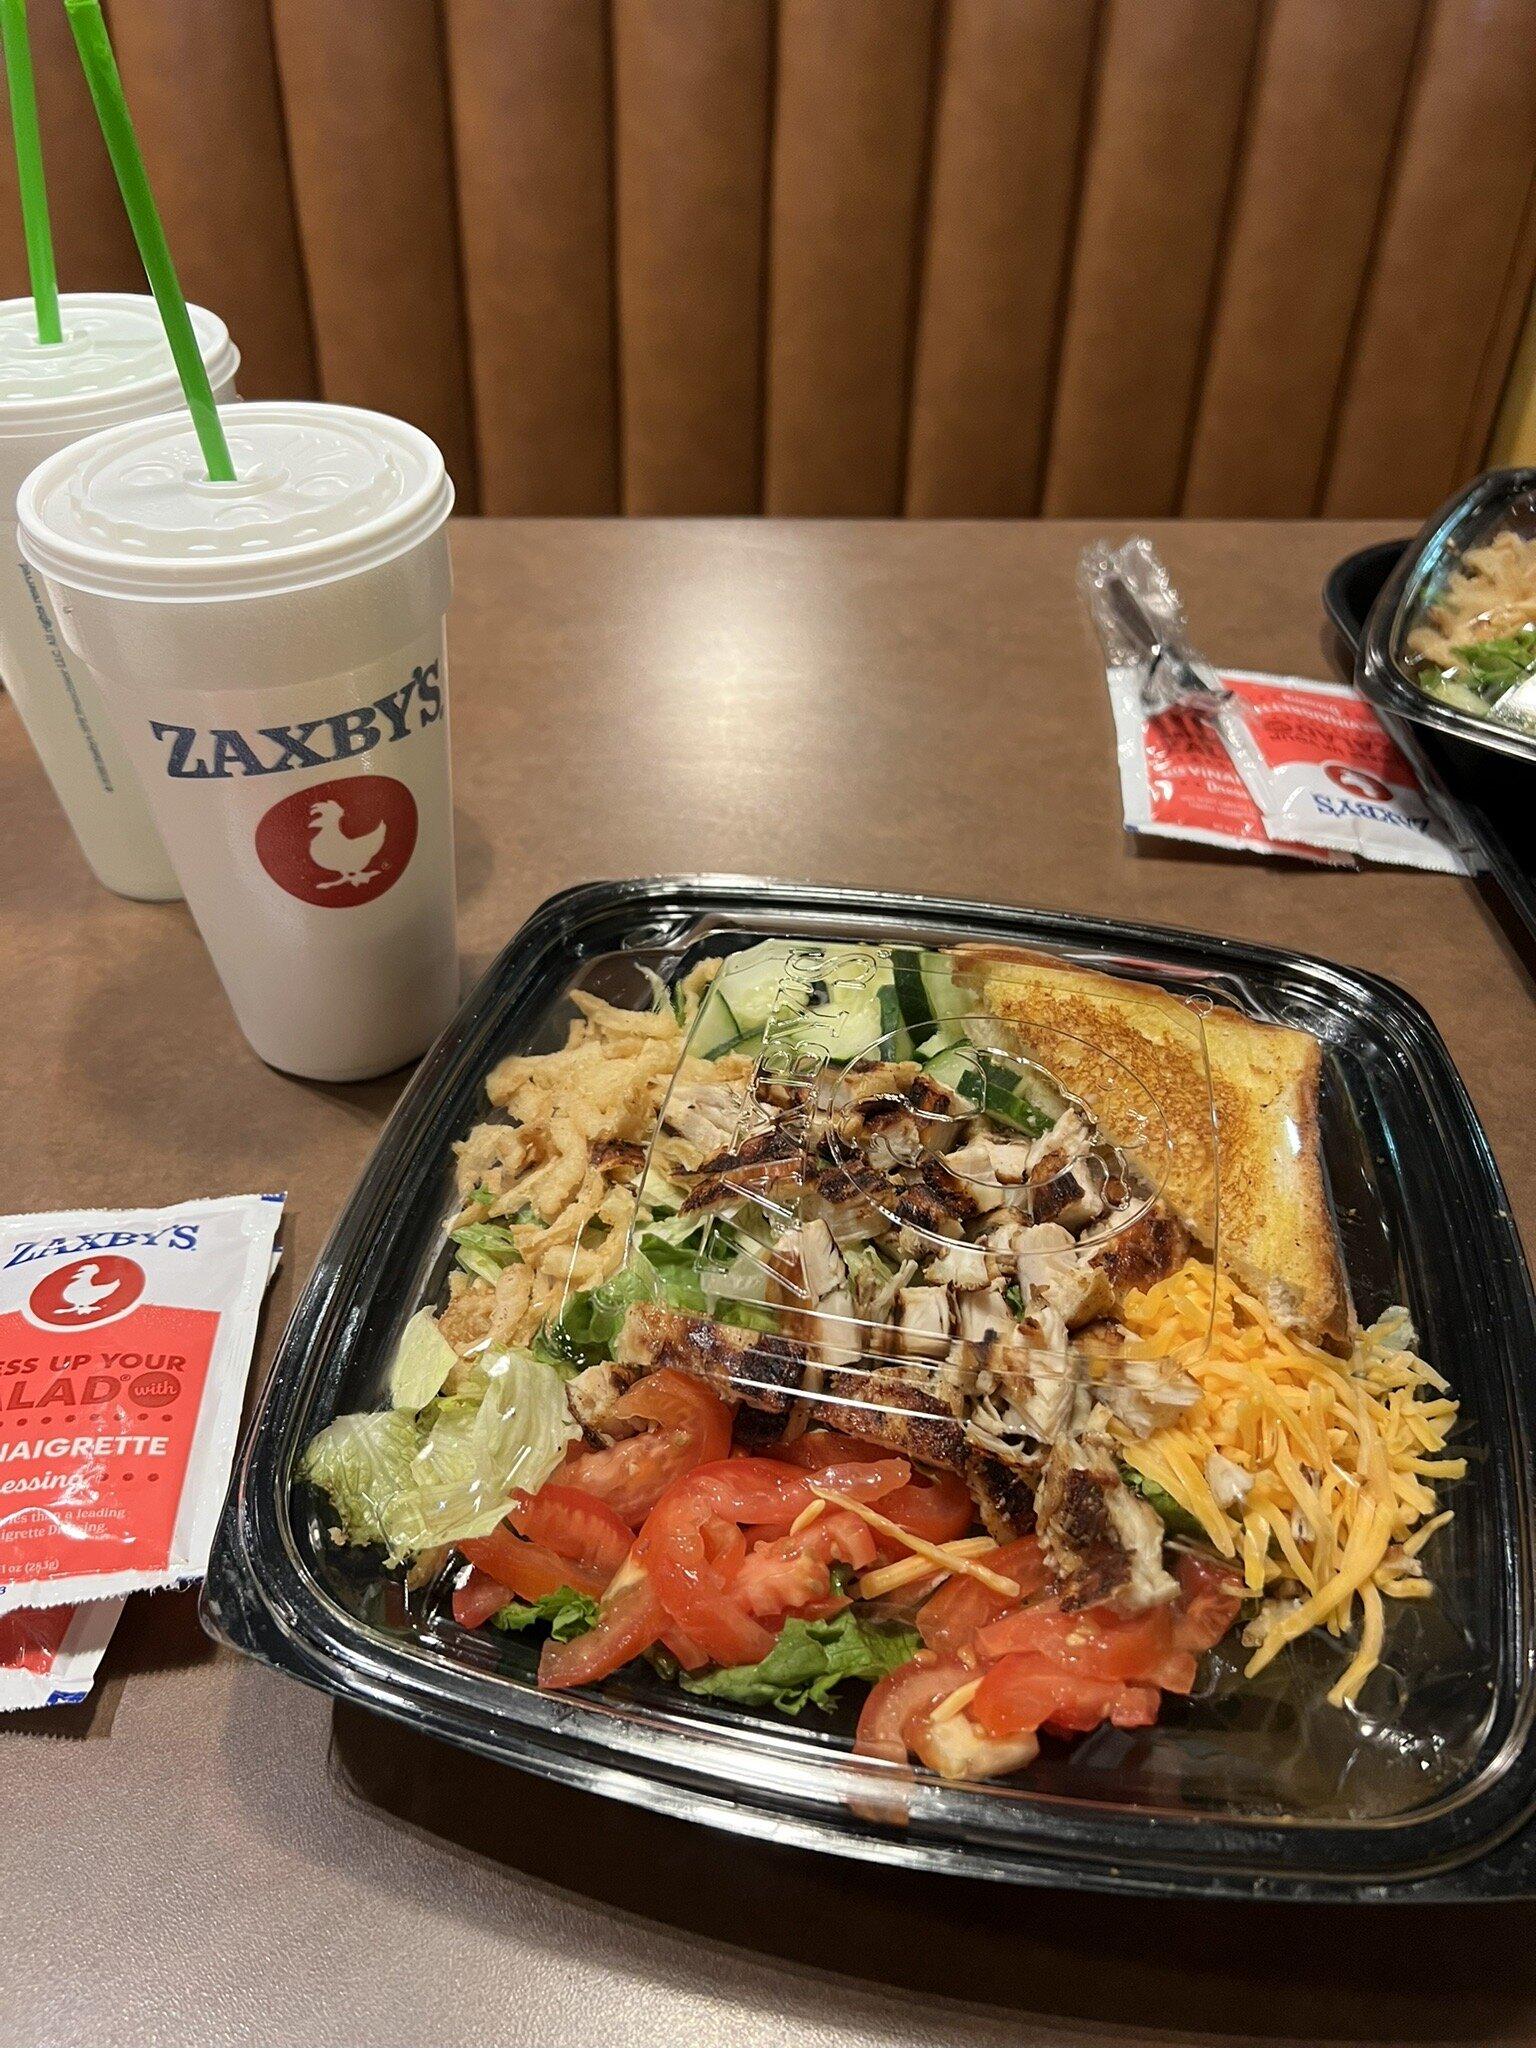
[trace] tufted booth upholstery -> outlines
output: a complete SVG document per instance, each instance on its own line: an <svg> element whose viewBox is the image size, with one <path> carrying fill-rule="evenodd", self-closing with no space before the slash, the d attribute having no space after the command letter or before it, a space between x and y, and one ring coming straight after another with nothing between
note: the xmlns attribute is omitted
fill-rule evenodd
<svg viewBox="0 0 1536 2048"><path fill-rule="evenodd" d="M467 506L500 513L750 513L856 515L1415 515L1483 461L1536 273L1536 0L362 0L109 0L120 61L188 291L225 314L245 354L247 395L320 393L405 414L442 442ZM140 278L56 0L32 0L63 282L136 289ZM0 191L0 286L25 289L13 194Z"/></svg>

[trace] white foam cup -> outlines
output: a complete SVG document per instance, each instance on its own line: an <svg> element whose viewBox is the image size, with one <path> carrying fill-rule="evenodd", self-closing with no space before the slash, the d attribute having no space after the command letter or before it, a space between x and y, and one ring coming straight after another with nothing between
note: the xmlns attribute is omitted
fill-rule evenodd
<svg viewBox="0 0 1536 2048"><path fill-rule="evenodd" d="M0 674L89 866L104 886L128 897L166 901L181 893L119 738L91 676L61 643L46 595L30 565L17 557L8 569L0 562ZM161 414L179 401L178 380L157 307L149 295L70 292L61 296L62 342L42 345L37 339L35 307L30 297L0 301L0 492L8 505L33 467L81 437L119 422ZM191 316L217 400L232 400L239 358L222 320L194 306Z"/></svg>
<svg viewBox="0 0 1536 2048"><path fill-rule="evenodd" d="M444 628L452 581L445 523L454 496L439 449L420 431L384 415L316 402L245 403L224 419L238 482L211 483L185 412L109 429L47 460L24 483L17 502L22 555L42 579L69 653L88 665L112 711L187 900L248 1041L270 1065L313 1079L348 1082L386 1072L423 1051L454 1013L458 991Z"/></svg>

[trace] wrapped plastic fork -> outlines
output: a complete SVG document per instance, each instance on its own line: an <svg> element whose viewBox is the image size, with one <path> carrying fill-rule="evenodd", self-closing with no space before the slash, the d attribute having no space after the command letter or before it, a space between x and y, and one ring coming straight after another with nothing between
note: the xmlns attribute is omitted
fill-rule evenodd
<svg viewBox="0 0 1536 2048"><path fill-rule="evenodd" d="M1262 810L1268 788L1268 772L1244 722L1241 707L1207 661L1190 644L1183 607L1166 569L1149 540L1138 535L1117 549L1101 541L1084 550L1079 569L1079 585L1111 669L1129 669L1137 676L1140 711L1147 720L1176 709L1210 721L1216 729L1246 789Z"/></svg>

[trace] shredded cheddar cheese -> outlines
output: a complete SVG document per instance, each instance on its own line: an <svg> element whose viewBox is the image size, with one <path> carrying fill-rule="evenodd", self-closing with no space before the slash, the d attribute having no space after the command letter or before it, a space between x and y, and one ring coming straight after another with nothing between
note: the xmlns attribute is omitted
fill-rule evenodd
<svg viewBox="0 0 1536 2048"><path fill-rule="evenodd" d="M815 1523L826 1511L829 1503L825 1497L818 1497L793 1521L788 1532L791 1537L798 1535Z"/></svg>
<svg viewBox="0 0 1536 2048"><path fill-rule="evenodd" d="M1284 1646L1320 1626L1341 1637L1360 1620L1356 1652L1328 1698L1337 1706L1353 1700L1382 1655L1384 1598L1424 1598L1432 1590L1416 1559L1430 1536L1452 1518L1437 1502L1433 1482L1463 1477L1465 1460L1445 1453L1458 1410L1444 1379L1412 1352L1413 1333L1401 1311L1392 1312L1360 1337L1348 1361L1334 1357L1281 1328L1257 1300L1198 1260L1144 1291L1128 1294L1121 1317L1146 1357L1176 1358L1200 1388L1200 1397L1176 1423L1140 1440L1114 1423L1123 1464L1165 1493L1197 1522L1217 1551L1240 1566L1249 1593L1264 1597L1282 1585L1299 1597L1274 1615L1247 1668L1250 1676L1265 1668Z"/></svg>
<svg viewBox="0 0 1536 2048"><path fill-rule="evenodd" d="M909 1555L890 1564L872 1568L857 1581L856 1590L860 1598L873 1599L928 1579L937 1580L950 1575L954 1565L936 1566L928 1558L918 1555ZM955 1559L983 1556L1001 1547L991 1538L984 1536L960 1539L943 1547L948 1557Z"/></svg>
<svg viewBox="0 0 1536 2048"><path fill-rule="evenodd" d="M963 1684L947 1696L931 1713L930 1720L932 1725L939 1725L953 1718L965 1710L981 1687L982 1678L978 1677Z"/></svg>
<svg viewBox="0 0 1536 2048"><path fill-rule="evenodd" d="M830 1504L850 1509L872 1526L930 1564L946 1572L962 1573L973 1577L1008 1599L1017 1601L1021 1592L1018 1583L977 1562L973 1556L960 1554L969 1547L959 1543L946 1546L936 1545L907 1531L868 1504L813 1485L810 1491Z"/></svg>

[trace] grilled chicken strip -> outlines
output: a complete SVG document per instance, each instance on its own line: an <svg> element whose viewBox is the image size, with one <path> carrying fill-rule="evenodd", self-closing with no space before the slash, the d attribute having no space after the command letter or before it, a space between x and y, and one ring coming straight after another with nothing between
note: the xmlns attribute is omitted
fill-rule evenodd
<svg viewBox="0 0 1536 2048"><path fill-rule="evenodd" d="M942 1359L948 1353L953 1322L950 1297L947 1288L932 1285L901 1288L897 1293L892 1317L893 1347L898 1353L911 1357Z"/></svg>
<svg viewBox="0 0 1536 2048"><path fill-rule="evenodd" d="M1146 1438L1161 1428L1177 1424L1183 1413L1200 1398L1200 1388L1189 1375L1158 1360L1121 1358L1107 1360L1094 1376L1093 1393L1097 1401L1110 1410L1135 1437Z"/></svg>
<svg viewBox="0 0 1536 2048"><path fill-rule="evenodd" d="M888 1227L888 1210L899 1192L883 1173L861 1161L845 1165L825 1166L816 1171L807 1188L806 1212L828 1223L839 1243L848 1244L877 1236Z"/></svg>
<svg viewBox="0 0 1536 2048"><path fill-rule="evenodd" d="M879 1444L921 1463L963 1473L966 1445L958 1395L941 1374L915 1361L911 1366L865 1371L849 1369L829 1375L826 1393L812 1405L811 1423Z"/></svg>
<svg viewBox="0 0 1536 2048"><path fill-rule="evenodd" d="M1094 1145L1094 1134L1087 1120L1078 1109L1069 1105L1048 1131L1032 1143L1031 1174L1045 1170L1041 1177L1046 1178L1091 1155Z"/></svg>
<svg viewBox="0 0 1536 2048"><path fill-rule="evenodd" d="M1001 1291L986 1284L982 1288L960 1293L957 1300L959 1334L965 1343L979 1347L988 1347L999 1339L1011 1338L1019 1327Z"/></svg>
<svg viewBox="0 0 1536 2048"><path fill-rule="evenodd" d="M704 1316L642 1302L629 1308L613 1349L616 1366L637 1369L640 1374L671 1366L705 1382L724 1398L775 1415L785 1415L804 1386L807 1367L806 1347L784 1337L740 1329Z"/></svg>
<svg viewBox="0 0 1536 2048"><path fill-rule="evenodd" d="M1103 1273L1118 1297L1134 1289L1143 1291L1179 1269L1189 1255L1191 1239L1181 1223L1155 1202L1122 1230L1109 1236L1107 1241L1093 1256L1090 1264Z"/></svg>
<svg viewBox="0 0 1536 2048"><path fill-rule="evenodd" d="M825 1221L815 1217L785 1234L776 1247L771 1263L783 1282L775 1292L782 1306L781 1319L783 1329L825 1367L838 1368L859 1359L860 1349L852 1339L853 1300L847 1264ZM824 1374L818 1373L807 1383L809 1391L824 1384Z"/></svg>
<svg viewBox="0 0 1536 2048"><path fill-rule="evenodd" d="M740 1128L746 1104L746 1090L719 1082L690 1082L675 1080L662 1115L662 1125L707 1155L731 1144Z"/></svg>
<svg viewBox="0 0 1536 2048"><path fill-rule="evenodd" d="M959 1292L985 1291L991 1288L994 1275L984 1249L957 1242L928 1265L925 1276L932 1285L951 1285Z"/></svg>
<svg viewBox="0 0 1536 2048"><path fill-rule="evenodd" d="M1089 1157L1060 1167L1051 1159L1032 1170L1029 1182L1029 1212L1039 1223L1057 1223L1072 1232L1080 1232L1104 1213L1105 1203L1101 1189L1104 1175L1097 1162Z"/></svg>
<svg viewBox="0 0 1536 2048"><path fill-rule="evenodd" d="M1058 1313L1069 1329L1075 1329L1113 1309L1113 1293L1106 1275L1081 1254L1069 1231L1056 1223L1028 1224L1009 1218L989 1232L985 1241L990 1249L1012 1260L1024 1299L1039 1302Z"/></svg>
<svg viewBox="0 0 1536 2048"><path fill-rule="evenodd" d="M950 1171L946 1157L938 1154L929 1154L919 1163L916 1182L935 1198L947 1216L953 1218L956 1228L941 1233L947 1235L958 1234L959 1228L981 1215L981 1209L974 1190L960 1177Z"/></svg>
<svg viewBox="0 0 1536 2048"><path fill-rule="evenodd" d="M744 1138L736 1148L709 1157L698 1170L683 1204L683 1214L693 1214L744 1199L773 1200L776 1191L793 1190L800 1185L803 1168L803 1142L793 1130L777 1124Z"/></svg>
<svg viewBox="0 0 1536 2048"><path fill-rule="evenodd" d="M604 1140L594 1144L591 1149L591 1163L611 1181L630 1183L638 1179L645 1165L645 1150L640 1144L620 1140Z"/></svg>
<svg viewBox="0 0 1536 2048"><path fill-rule="evenodd" d="M962 1230L958 1217L941 1196L920 1178L896 1191L889 1203L890 1213L905 1230L918 1235L919 1240L955 1241L961 1238Z"/></svg>
<svg viewBox="0 0 1536 2048"><path fill-rule="evenodd" d="M1179 1586L1162 1567L1163 1526L1155 1511L1123 1482L1108 1438L1091 1425L1080 1434L1063 1436L1050 1451L1035 1500L1037 1527L1046 1558L1062 1589L1062 1608L1070 1612L1106 1601L1121 1613L1133 1614L1176 1598Z"/></svg>
<svg viewBox="0 0 1536 2048"><path fill-rule="evenodd" d="M948 1145L963 1105L954 1093L938 1084L911 1063L894 1063L860 1073L851 1069L844 1086L835 1096L831 1127L836 1144L860 1152L870 1165L883 1172L919 1165L927 1155Z"/></svg>
<svg viewBox="0 0 1536 2048"><path fill-rule="evenodd" d="M980 1210L987 1213L1024 1199L1022 1194L1036 1151L1036 1144L1026 1141L1002 1140L983 1134L945 1155L946 1169L965 1184ZM1022 1191L1011 1197L1009 1190Z"/></svg>
<svg viewBox="0 0 1536 2048"><path fill-rule="evenodd" d="M962 1470L984 1527L997 1543L1009 1542L1027 1533L1034 1525L1034 1495L1043 1456L1023 1452L1015 1446L991 1447L968 1441Z"/></svg>
<svg viewBox="0 0 1536 2048"><path fill-rule="evenodd" d="M566 1385L567 1406L589 1441L607 1445L641 1428L639 1420L614 1417L611 1412L617 1402L643 1374L643 1368L635 1364L601 1363L587 1368L573 1377Z"/></svg>

